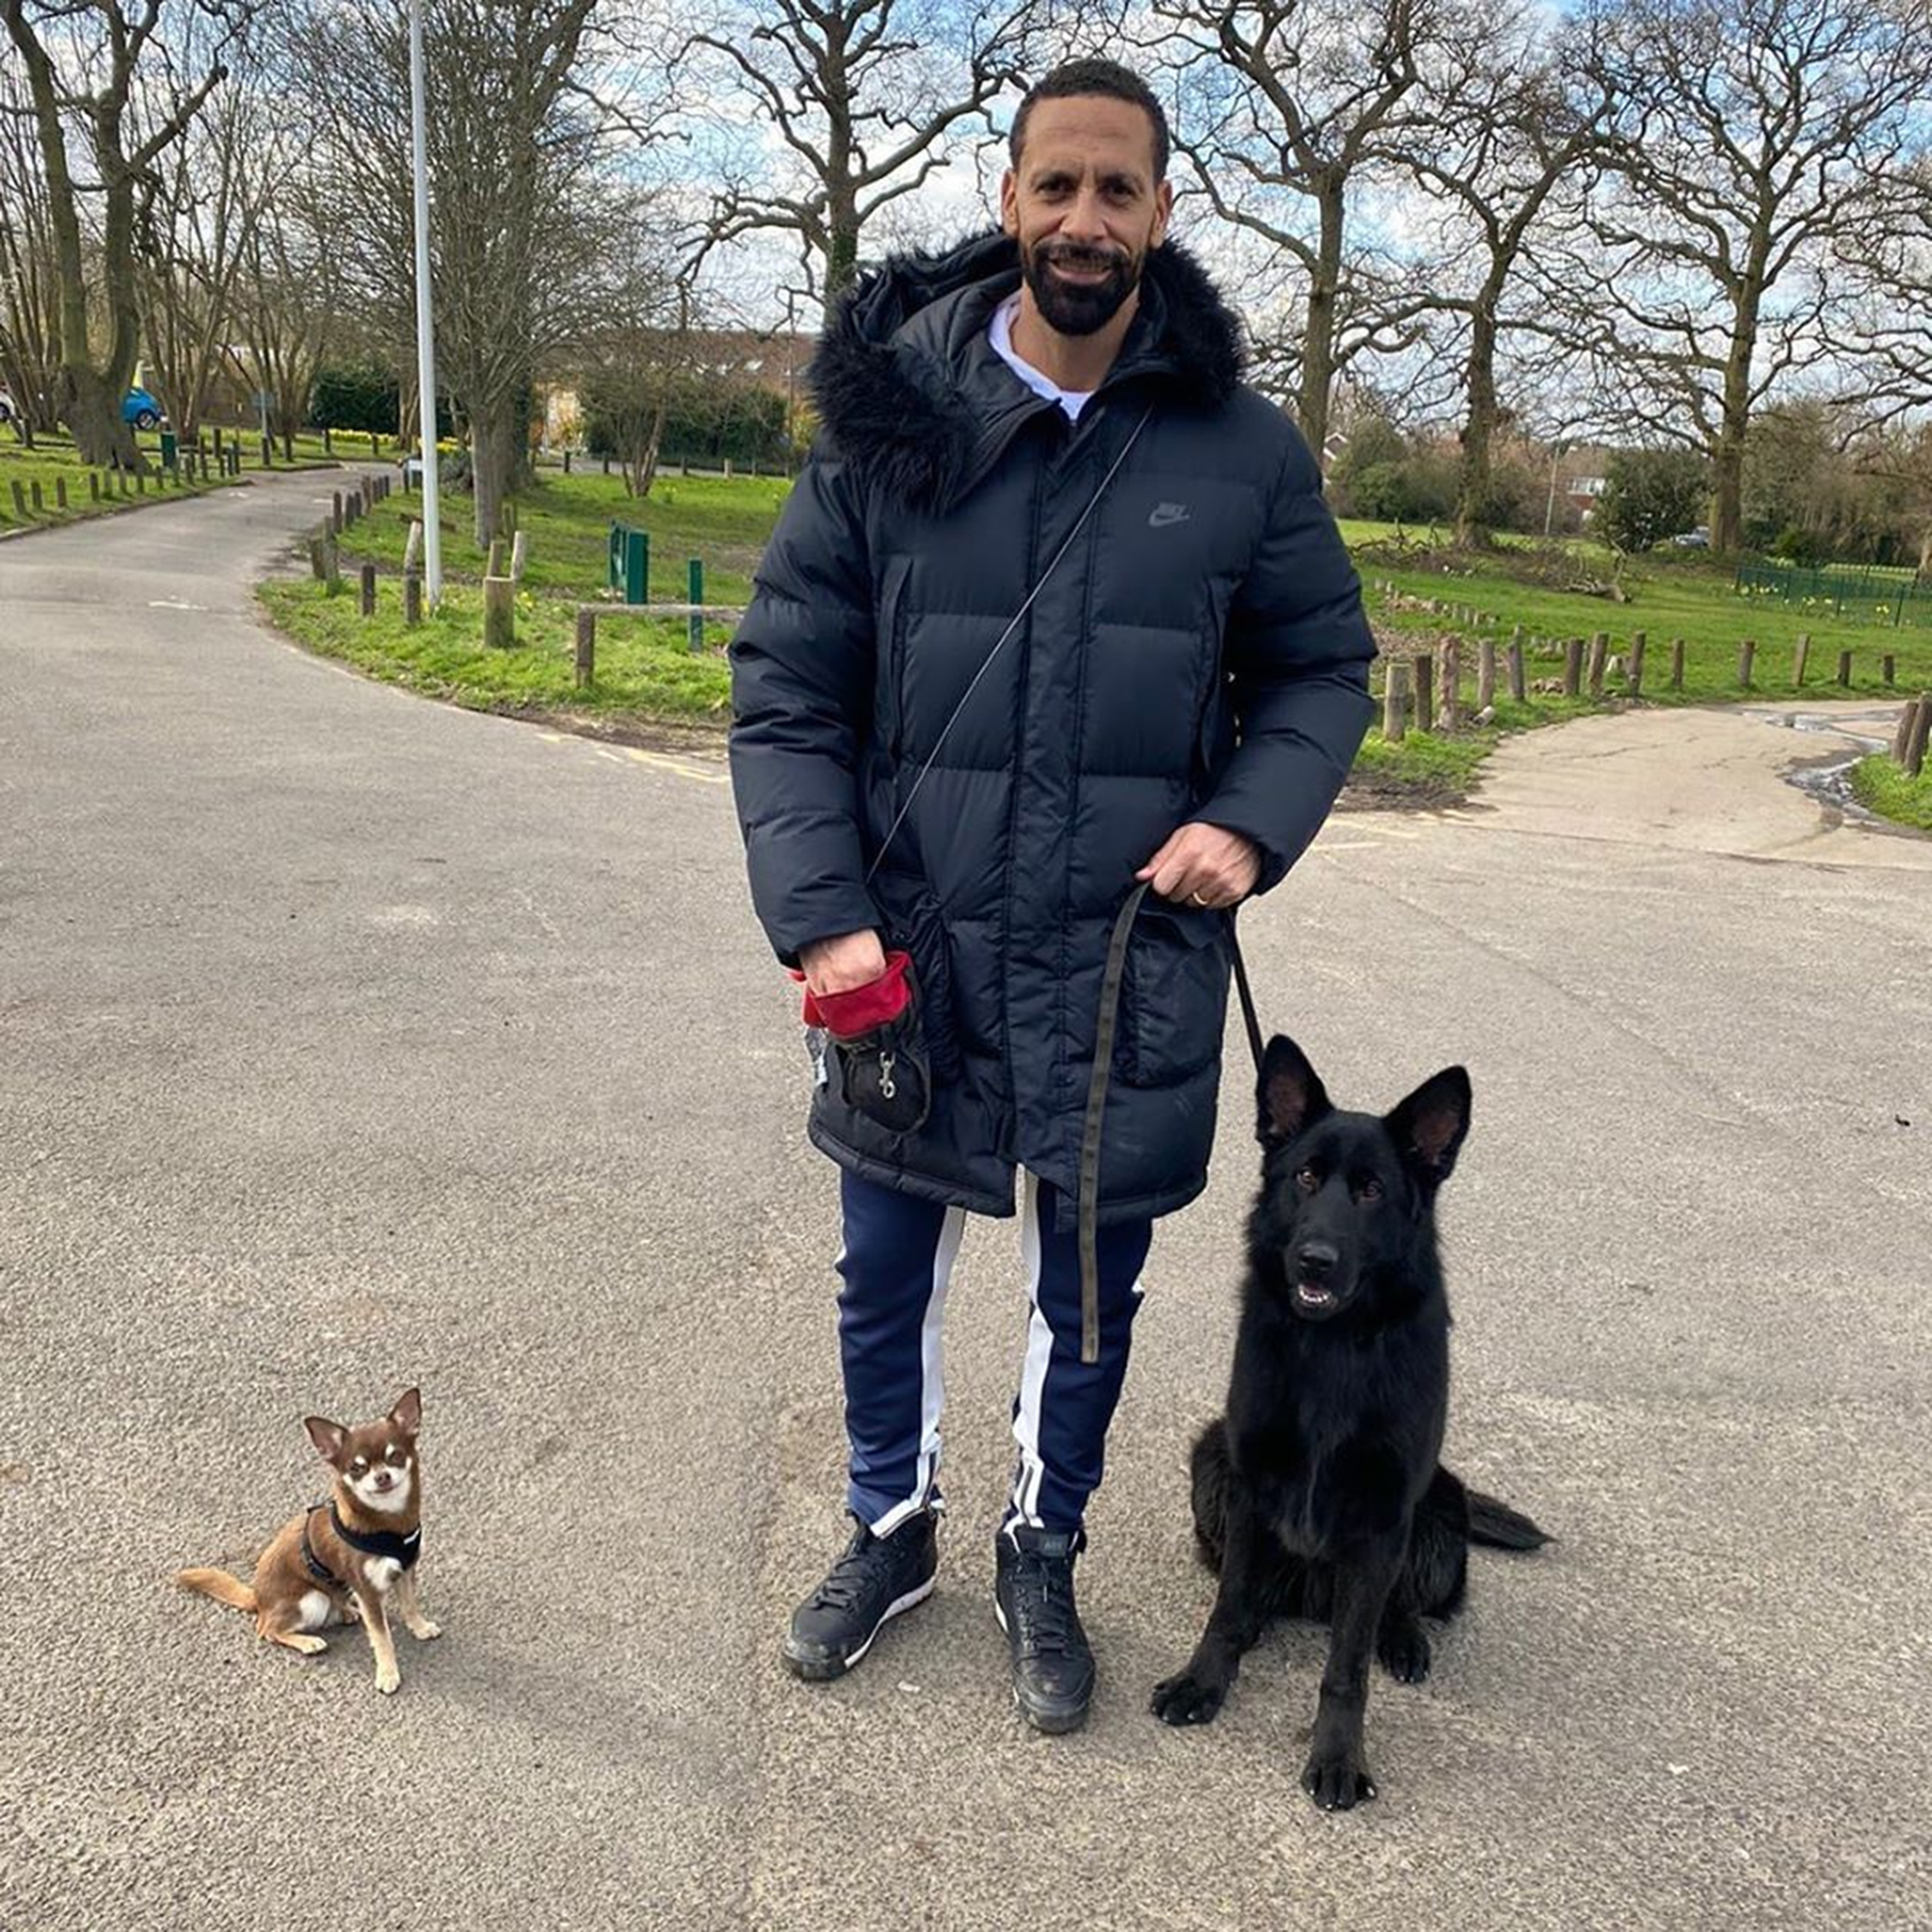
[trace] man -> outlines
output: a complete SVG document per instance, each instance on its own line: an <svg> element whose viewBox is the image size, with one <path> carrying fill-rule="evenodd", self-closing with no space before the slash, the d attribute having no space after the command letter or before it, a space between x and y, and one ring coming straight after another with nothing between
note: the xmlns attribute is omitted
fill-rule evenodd
<svg viewBox="0 0 1932 1932"><path fill-rule="evenodd" d="M1002 231L938 258L901 259L861 282L838 307L812 371L825 434L784 510L735 643L732 767L756 908L781 960L800 969L821 1056L809 1133L843 1170L840 1324L855 1536L793 1619L783 1656L799 1676L832 1679L860 1661L884 1622L929 1595L937 1567L942 1307L966 1212L1012 1214L1017 1169L1031 1315L1014 1418L1018 1468L995 1545L995 1598L1022 1713L1042 1730L1072 1729L1087 1713L1095 1668L1073 1599L1073 1565L1123 1375L1152 1222L1200 1192L1212 1135L1230 963L1230 908L1282 878L1327 817L1366 726L1371 637L1308 448L1281 412L1241 385L1238 326L1197 265L1165 240L1172 203L1164 116L1145 84L1113 63L1085 60L1048 74L1021 105L1002 191ZM1137 880L1152 889L1129 931L1098 1154L1098 1361L1084 1361L1074 1204L1110 929Z"/></svg>

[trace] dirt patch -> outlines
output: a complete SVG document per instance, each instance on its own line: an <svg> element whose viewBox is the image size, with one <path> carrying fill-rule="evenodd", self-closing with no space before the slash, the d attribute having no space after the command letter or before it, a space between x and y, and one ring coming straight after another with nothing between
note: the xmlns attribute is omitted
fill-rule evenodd
<svg viewBox="0 0 1932 1932"><path fill-rule="evenodd" d="M1352 775L1338 799L1335 809L1340 811L1395 811L1440 810L1467 803L1467 791L1450 779L1438 776L1400 777L1382 774L1360 773Z"/></svg>

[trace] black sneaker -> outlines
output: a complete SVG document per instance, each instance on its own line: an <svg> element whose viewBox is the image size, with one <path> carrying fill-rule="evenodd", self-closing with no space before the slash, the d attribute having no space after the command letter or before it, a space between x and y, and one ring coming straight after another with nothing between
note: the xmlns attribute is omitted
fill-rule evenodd
<svg viewBox="0 0 1932 1932"><path fill-rule="evenodd" d="M807 1600L795 1611L781 1649L786 1667L798 1678L817 1681L835 1680L861 1661L884 1624L924 1601L934 1589L937 1564L936 1514L922 1509L882 1540L860 1522L848 1549Z"/></svg>
<svg viewBox="0 0 1932 1932"><path fill-rule="evenodd" d="M1042 1732L1059 1735L1078 1728L1085 1719L1095 1681L1095 1662L1078 1613L1073 1592L1073 1560L1084 1541L1080 1534L1048 1532L1023 1526L996 1534L995 1610L1010 1646L1015 1698L1025 1720Z"/></svg>

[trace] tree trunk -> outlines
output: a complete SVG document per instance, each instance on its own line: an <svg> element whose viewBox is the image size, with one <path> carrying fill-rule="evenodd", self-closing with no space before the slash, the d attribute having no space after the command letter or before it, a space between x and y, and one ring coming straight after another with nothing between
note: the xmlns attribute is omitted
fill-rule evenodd
<svg viewBox="0 0 1932 1932"><path fill-rule="evenodd" d="M504 507L520 475L523 439L518 387L472 410L470 439L477 546L486 552L491 541L503 533L501 521Z"/></svg>
<svg viewBox="0 0 1932 1932"><path fill-rule="evenodd" d="M624 455L624 477L628 494L639 501L648 498L659 467L663 433L668 413L668 401L660 399L647 426L639 424L644 434Z"/></svg>
<svg viewBox="0 0 1932 1932"><path fill-rule="evenodd" d="M1320 178L1314 191L1321 221L1316 259L1309 287L1297 409L1301 426L1319 466L1322 464L1334 379L1345 210L1345 178L1331 171Z"/></svg>
<svg viewBox="0 0 1932 1932"><path fill-rule="evenodd" d="M1467 364L1467 412L1461 435L1462 459L1454 538L1459 548L1487 550L1493 547L1491 533L1492 449L1498 412L1495 379L1497 328L1493 301L1486 290L1473 313L1470 349Z"/></svg>
<svg viewBox="0 0 1932 1932"><path fill-rule="evenodd" d="M1767 217L1753 237L1750 261L1734 294L1734 319L1724 371L1719 431L1711 449L1712 494L1709 526L1710 551L1716 556L1735 556L1742 550L1742 497L1743 471L1751 404L1751 376L1763 291L1763 277L1769 246Z"/></svg>

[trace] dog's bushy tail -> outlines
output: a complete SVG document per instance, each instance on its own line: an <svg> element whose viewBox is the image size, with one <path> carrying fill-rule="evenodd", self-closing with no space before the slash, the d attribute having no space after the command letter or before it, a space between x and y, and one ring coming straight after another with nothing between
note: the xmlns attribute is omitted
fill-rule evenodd
<svg viewBox="0 0 1932 1932"><path fill-rule="evenodd" d="M205 1595L240 1611L254 1613L258 1608L254 1589L224 1571L210 1568L193 1568L178 1571L175 1581L184 1589Z"/></svg>
<svg viewBox="0 0 1932 1932"><path fill-rule="evenodd" d="M1553 1540L1528 1517L1493 1497L1470 1488L1467 1492L1469 1535L1473 1541L1510 1550L1529 1551L1540 1547Z"/></svg>

